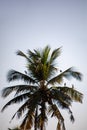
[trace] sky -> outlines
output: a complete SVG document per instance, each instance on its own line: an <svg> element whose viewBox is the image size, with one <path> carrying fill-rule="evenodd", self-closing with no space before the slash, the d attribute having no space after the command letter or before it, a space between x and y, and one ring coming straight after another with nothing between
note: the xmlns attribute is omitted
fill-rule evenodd
<svg viewBox="0 0 87 130"><path fill-rule="evenodd" d="M67 130L86 130L87 128L87 73L87 1L85 0L0 0L0 62L0 111L4 105L8 101L12 98L12 95L6 99L1 98L1 90L5 87L7 87L19 83L17 82L12 83L8 83L6 79L7 73L10 69L14 69L23 72L25 69L26 64L25 60L20 57L16 55L16 50L20 50L26 53L28 49L33 50L33 49L42 48L49 44L53 51L53 49L57 48L62 46L62 51L61 55L57 61L58 62L58 66L63 70L68 68L72 66L75 66L77 70L81 72L83 74L83 78L82 82L79 82L75 80L70 80L71 85L72 83L74 84L76 89L84 94L83 103L84 104L74 103L72 105L72 110L75 117L75 121L73 124L69 121L69 117L66 111L62 110L65 119L65 123ZM21 121L19 121L15 118L12 123L9 123L10 120L12 115L16 111L18 107L17 105L14 105L9 107L2 113L0 112L0 125L0 130L7 130L8 126L9 127L11 128L19 125ZM56 119L50 119L49 117L49 121L47 126L47 130L55 130L56 128L56 123L57 123Z"/></svg>

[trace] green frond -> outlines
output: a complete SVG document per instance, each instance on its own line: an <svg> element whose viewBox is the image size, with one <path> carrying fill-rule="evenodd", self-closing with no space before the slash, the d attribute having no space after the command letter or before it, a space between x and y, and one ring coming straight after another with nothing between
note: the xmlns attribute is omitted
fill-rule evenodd
<svg viewBox="0 0 87 130"><path fill-rule="evenodd" d="M34 49L34 51L37 57L40 58L41 57L40 50L38 50Z"/></svg>
<svg viewBox="0 0 87 130"><path fill-rule="evenodd" d="M46 64L49 58L49 54L51 49L48 45L43 49L42 54L41 60L43 64Z"/></svg>
<svg viewBox="0 0 87 130"><path fill-rule="evenodd" d="M59 89L53 87L53 88L50 89L51 91L50 90L51 94L52 99L53 99L57 102L55 103L59 103L57 104L62 108L66 108L66 109L71 105L72 101L72 98L71 100L70 96L63 92Z"/></svg>
<svg viewBox="0 0 87 130"><path fill-rule="evenodd" d="M68 79L72 78L72 77L77 79L78 80L82 80L82 74L80 72L74 71L72 67L68 69L58 75L54 77L48 81L47 85L50 84L52 84L59 83L59 84L63 82L63 79L64 77Z"/></svg>
<svg viewBox="0 0 87 130"><path fill-rule="evenodd" d="M39 50L34 50L34 52L30 50L28 50L28 54L30 59L33 61L38 60L39 57L40 59L41 55Z"/></svg>
<svg viewBox="0 0 87 130"><path fill-rule="evenodd" d="M57 57L58 59L58 57L61 53L61 47L56 49L52 52L50 59L50 63L52 64L56 59Z"/></svg>
<svg viewBox="0 0 87 130"><path fill-rule="evenodd" d="M34 52L33 52L29 50L28 54L29 54L32 61L33 62L29 63L27 67L28 67L28 71L29 70L31 75L36 79L38 79L38 81L42 80L46 80L50 78L56 71L57 70L55 66L54 66L52 62L51 64L50 58L50 54L49 56L50 51L50 47L48 46L46 46L42 51L38 50L34 50ZM59 55L59 49L56 49L52 55L53 59L55 58L53 57L57 57L53 55L57 55L57 52Z"/></svg>
<svg viewBox="0 0 87 130"><path fill-rule="evenodd" d="M35 80L27 75L20 72L13 70L11 70L8 72L7 79L9 82L17 80L21 80L19 79L24 80L24 82L31 83L35 83Z"/></svg>
<svg viewBox="0 0 87 130"><path fill-rule="evenodd" d="M47 82L47 85L52 84L57 84L55 83L61 84L63 81L63 76L61 74L59 75L55 77L54 77Z"/></svg>
<svg viewBox="0 0 87 130"><path fill-rule="evenodd" d="M18 50L16 53L16 54L25 58L29 61L29 57L28 59L27 55L25 55L22 51Z"/></svg>
<svg viewBox="0 0 87 130"><path fill-rule="evenodd" d="M82 103L83 95L83 94L73 88L67 87L60 87L60 90L70 96L73 101L74 99L74 101Z"/></svg>
<svg viewBox="0 0 87 130"><path fill-rule="evenodd" d="M22 102L24 99L28 99L30 95L29 91L28 93L25 93L16 97L11 100L6 104L5 105L2 109L1 111L3 112L5 108L9 107L8 106L13 104Z"/></svg>
<svg viewBox="0 0 87 130"><path fill-rule="evenodd" d="M79 72L75 71L73 67L70 68L66 70L62 73L63 76L68 79L68 78L72 78L72 77L80 81L82 80L82 74Z"/></svg>

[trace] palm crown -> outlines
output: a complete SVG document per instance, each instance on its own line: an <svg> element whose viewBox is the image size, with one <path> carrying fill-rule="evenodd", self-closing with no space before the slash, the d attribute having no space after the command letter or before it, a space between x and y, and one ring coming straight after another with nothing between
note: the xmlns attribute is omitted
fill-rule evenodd
<svg viewBox="0 0 87 130"><path fill-rule="evenodd" d="M28 50L27 56L26 54L24 54L21 50L17 51L17 55L24 57L27 61L27 71L24 72L26 73L22 73L14 70L10 70L8 73L8 74L7 78L9 82L22 79L26 84L17 85L4 88L2 92L2 97L7 97L11 92L15 91L15 93L14 98L9 101L2 109L2 111L9 105L16 103L23 102L21 101L25 100L24 104L22 104L22 105L13 116L11 120L16 116L19 118L21 117L24 112L26 112L23 121L20 126L23 130L31 129L34 124L34 129L37 130L37 128L41 130L43 130L45 129L45 125L48 120L48 116L50 113L51 117L55 117L58 119L57 130L65 130L64 119L59 109L59 108L63 108L69 111L71 121L74 121L74 117L70 108L72 101L74 101L82 103L83 94L74 89L74 87L71 87L71 88L66 85L60 85L63 83L63 79L73 77L77 79L77 80L81 80L82 78L82 74L79 72L75 71L72 67L68 69L63 72L59 70L60 69L56 67L55 62L56 60L59 56L61 52L61 47L56 49L51 52L51 48L48 46L41 50L38 49L33 51Z"/></svg>

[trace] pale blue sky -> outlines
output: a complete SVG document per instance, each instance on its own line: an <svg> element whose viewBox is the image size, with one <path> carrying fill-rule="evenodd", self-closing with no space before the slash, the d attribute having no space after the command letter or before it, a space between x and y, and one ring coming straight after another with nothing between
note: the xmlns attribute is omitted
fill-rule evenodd
<svg viewBox="0 0 87 130"><path fill-rule="evenodd" d="M80 91L83 92L84 96L83 104L79 104L73 103L72 108L76 120L74 124L70 123L69 118L66 112L64 111L64 115L66 122L65 120L67 130L86 130L87 128L87 122L86 124L87 119L86 115L87 115L87 64L87 1L85 0L0 0L0 58L1 62L0 67L0 92L4 87L12 85L15 83L9 84L6 80L6 76L9 69L15 69L23 72L25 69L25 60L20 57L16 56L15 52L19 49L25 52L28 50L26 49L32 49L32 50L37 48L42 47L42 48L48 44L50 45L52 49L62 46L62 53L58 61L58 65L63 69L67 69L67 68L72 66L76 66L77 69L83 73L84 77L82 82L79 82L75 80L71 81L70 79L70 82L75 84L75 88ZM14 113L17 108L16 106L12 107L8 107L8 108L4 113L0 113L0 130L7 130L8 127L12 127L21 122L14 120L10 125L9 122L13 112ZM56 126L56 122L53 118L48 124L47 130L55 130ZM2 107L10 98L3 100L0 96L0 111Z"/></svg>

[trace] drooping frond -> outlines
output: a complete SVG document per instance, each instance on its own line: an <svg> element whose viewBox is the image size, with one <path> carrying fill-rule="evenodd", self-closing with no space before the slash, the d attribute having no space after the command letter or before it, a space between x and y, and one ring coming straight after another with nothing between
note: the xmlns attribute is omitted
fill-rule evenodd
<svg viewBox="0 0 87 130"><path fill-rule="evenodd" d="M52 103L53 100L53 103L58 105L58 109L59 107L66 110L67 110L70 115L70 119L73 123L74 121L74 117L72 111L71 112L70 108L72 101L71 97L62 91L61 92L60 88L55 87L54 89L54 87L52 88L51 89L50 93L51 97L48 97L51 99L52 97L52 101L49 103L48 101L49 104ZM51 105L49 108L49 112L48 110L49 114L50 112L52 113L51 117L53 117L54 113L54 112L51 111L53 111Z"/></svg>
<svg viewBox="0 0 87 130"><path fill-rule="evenodd" d="M63 117L60 112L58 108L55 104L51 103L50 106L49 111L52 112L52 116L55 116L58 120L57 130L65 130L64 118ZM60 126L59 127L59 125L60 125Z"/></svg>
<svg viewBox="0 0 87 130"><path fill-rule="evenodd" d="M19 80L19 79L23 80L28 83L35 83L35 80L27 75L20 72L13 70L11 70L8 72L7 79L9 82L12 81Z"/></svg>
<svg viewBox="0 0 87 130"><path fill-rule="evenodd" d="M52 99L55 99L53 100L57 102L55 103L59 103L57 104L62 108L64 108L69 109L67 108L71 105L72 101L72 98L71 100L70 96L63 92L59 89L53 87L53 88L50 89L51 91L50 90Z"/></svg>
<svg viewBox="0 0 87 130"><path fill-rule="evenodd" d="M34 112L32 112L30 111L27 119L25 125L25 130L30 129L32 128L34 120Z"/></svg>
<svg viewBox="0 0 87 130"><path fill-rule="evenodd" d="M65 124L63 122L62 124L58 121L56 130L67 130L65 128Z"/></svg>
<svg viewBox="0 0 87 130"><path fill-rule="evenodd" d="M22 93L26 92L30 92L31 94L35 92L37 89L38 91L38 86L28 85L21 85L23 86L19 88L16 92L15 96L22 92Z"/></svg>
<svg viewBox="0 0 87 130"><path fill-rule="evenodd" d="M12 117L10 122L13 120L16 115L17 115L18 118L20 118L24 112L28 109L28 105L29 99L16 111L16 112Z"/></svg>
<svg viewBox="0 0 87 130"><path fill-rule="evenodd" d="M21 128L23 128L24 126L25 130L27 129L31 129L32 126L35 118L35 112L38 102L42 100L40 100L41 96L40 98L41 94L40 96L39 91L36 91L35 93L31 95L30 99L28 100L28 104L26 104L28 109L28 111L21 125Z"/></svg>
<svg viewBox="0 0 87 130"><path fill-rule="evenodd" d="M28 112L25 116L25 117L22 122L20 126L20 129L25 130L25 126L28 115Z"/></svg>
<svg viewBox="0 0 87 130"><path fill-rule="evenodd" d="M20 126L21 129L26 130L28 129L31 130L32 126L33 126L34 118L34 110L28 110L28 111L23 120L21 125Z"/></svg>
<svg viewBox="0 0 87 130"><path fill-rule="evenodd" d="M7 87L2 90L2 97L4 97L4 98L8 96L8 95L14 91L16 91L16 95L22 92L31 91L31 92L37 90L38 86L28 85L17 85L15 86Z"/></svg>
<svg viewBox="0 0 87 130"><path fill-rule="evenodd" d="M29 91L28 93L25 93L16 97L11 100L6 104L5 105L2 109L1 111L3 112L5 108L8 108L6 107L15 103L19 103L23 101L24 99L28 99L30 95Z"/></svg>
<svg viewBox="0 0 87 130"><path fill-rule="evenodd" d="M45 112L45 110L41 112L37 117L37 125L39 129L42 128L46 129L45 128L45 125L48 120L47 116Z"/></svg>
<svg viewBox="0 0 87 130"><path fill-rule="evenodd" d="M2 91L2 97L5 98L14 91L16 91L18 89L19 85L15 86L13 86L4 88Z"/></svg>
<svg viewBox="0 0 87 130"><path fill-rule="evenodd" d="M82 74L80 72L76 71L75 71L73 67L72 67L68 69L61 74L65 75L63 76L68 79L68 78L72 78L72 77L80 81L82 80Z"/></svg>
<svg viewBox="0 0 87 130"><path fill-rule="evenodd" d="M82 102L83 96L83 94L73 88L67 87L63 86L65 87L60 87L56 88L59 89L64 93L65 93L70 96L71 99L77 102L83 103Z"/></svg>
<svg viewBox="0 0 87 130"><path fill-rule="evenodd" d="M59 84L63 82L63 79L64 77L68 79L72 78L72 77L77 79L78 80L82 80L82 74L80 72L74 71L72 67L68 69L58 75L50 80L49 80L47 84L52 84L59 83Z"/></svg>

